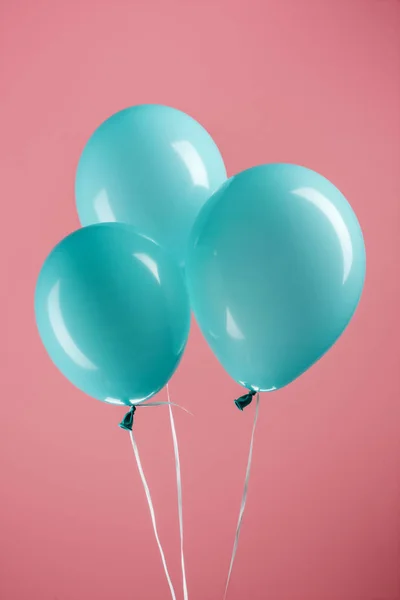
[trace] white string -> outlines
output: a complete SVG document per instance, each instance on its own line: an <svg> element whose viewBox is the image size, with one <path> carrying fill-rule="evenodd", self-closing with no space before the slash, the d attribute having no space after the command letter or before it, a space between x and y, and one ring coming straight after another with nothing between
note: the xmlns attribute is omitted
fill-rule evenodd
<svg viewBox="0 0 400 600"><path fill-rule="evenodd" d="M133 403L133 404L136 408L141 407L154 407L166 405L174 406L180 409L193 416L193 413L192 413L184 407L181 406L175 403L169 402L165 402L162 401L158 402L153 402Z"/></svg>
<svg viewBox="0 0 400 600"><path fill-rule="evenodd" d="M168 570L165 557L161 543L159 538L157 529L154 509L148 484L144 474L136 442L132 431L130 431L130 436L134 453L136 460L138 469L142 482L145 492L148 504L152 522L154 533L161 557L165 573L170 590L171 594L173 600L176 600L176 597L174 589Z"/></svg>
<svg viewBox="0 0 400 600"><path fill-rule="evenodd" d="M183 512L182 493L181 474L179 452L178 442L176 432L172 408L172 404L170 401L169 387L167 383L167 390L169 410L170 419L173 442L174 449L177 485L178 509L180 537L181 559L181 564L183 587L183 592L184 600L188 600L188 594L185 569L183 533Z"/></svg>
<svg viewBox="0 0 400 600"><path fill-rule="evenodd" d="M229 585L234 562L237 550L241 527L247 499L249 481L252 459L252 455L254 442L254 438L257 422L259 410L259 393L257 393L256 403L256 407L251 438L246 472L243 492L241 504L235 537L229 570L224 593L224 600L226 599L228 589Z"/></svg>

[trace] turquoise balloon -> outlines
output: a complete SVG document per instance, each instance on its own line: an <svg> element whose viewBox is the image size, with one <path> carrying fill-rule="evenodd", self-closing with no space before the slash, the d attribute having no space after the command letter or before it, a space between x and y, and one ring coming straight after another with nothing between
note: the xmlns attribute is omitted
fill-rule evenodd
<svg viewBox="0 0 400 600"><path fill-rule="evenodd" d="M190 312L187 293L181 269L159 245L135 231L132 227L124 224L99 224L78 230L61 241L48 256L38 278L35 294L35 312L38 329L45 348L58 369L77 387L94 398L112 403L129 405L133 402L143 401L158 392L168 381L176 369L184 350L189 332Z"/></svg>
<svg viewBox="0 0 400 600"><path fill-rule="evenodd" d="M82 226L103 222L123 222L134 225L139 231L155 240L172 253L179 264L183 265L190 231L199 211L210 196L226 179L226 172L223 160L216 145L205 129L191 117L175 109L159 105L139 105L116 113L102 124L92 135L82 153L77 170L75 187L77 211Z"/></svg>
<svg viewBox="0 0 400 600"><path fill-rule="evenodd" d="M358 304L363 287L365 274L365 251L362 233L354 212L344 197L334 185L317 173L299 166L287 164L271 164L252 168L229 179L211 198L202 210L195 224L190 240L186 270L190 299L199 325L213 351L228 373L243 386L254 391L272 391L289 384L320 358L336 341L348 324Z"/></svg>

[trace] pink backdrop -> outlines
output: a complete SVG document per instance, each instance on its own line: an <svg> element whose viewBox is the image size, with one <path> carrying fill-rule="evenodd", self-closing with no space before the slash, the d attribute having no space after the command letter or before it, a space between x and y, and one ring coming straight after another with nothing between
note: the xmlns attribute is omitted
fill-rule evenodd
<svg viewBox="0 0 400 600"><path fill-rule="evenodd" d="M0 10L0 168L2 221L0 263L2 279L0 299L1 328L0 431L1 486L0 597L5 600L98 600L165 599L169 597L127 434L116 426L124 411L92 400L73 388L53 367L37 336L33 314L33 290L40 265L53 245L79 225L74 205L74 174L80 151L93 129L108 115L132 103L163 102L189 112L209 129L223 153L230 174L257 163L277 161L297 162L319 171L333 181L351 201L364 230L368 260L366 290L353 322L333 350L304 376L281 392L263 396L248 505L229 600L400 600L400 377L399 373L400 143L400 2L396 0L111 0L2 0ZM188 349L171 387L174 400L195 412L195 418L176 411L183 468L187 562L191 600L216 600L222 597L242 488L253 409L238 413L231 401L241 390L221 369L194 325ZM179 549L173 459L167 411L162 408L139 412L136 430L154 498L172 574L179 588Z"/></svg>

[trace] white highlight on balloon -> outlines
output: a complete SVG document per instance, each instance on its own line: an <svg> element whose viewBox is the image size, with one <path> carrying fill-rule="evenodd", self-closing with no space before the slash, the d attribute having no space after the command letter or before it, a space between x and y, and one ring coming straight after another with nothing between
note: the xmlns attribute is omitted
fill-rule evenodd
<svg viewBox="0 0 400 600"><path fill-rule="evenodd" d="M73 340L67 328L62 314L60 302L60 280L58 280L51 290L47 300L47 305L50 324L57 339L60 345L73 362L84 369L93 370L97 370L98 367L86 357Z"/></svg>
<svg viewBox="0 0 400 600"><path fill-rule="evenodd" d="M102 189L99 193L94 200L94 208L99 222L116 222L116 218L110 205L108 195L106 190Z"/></svg>
<svg viewBox="0 0 400 600"><path fill-rule="evenodd" d="M226 328L227 332L231 338L238 340L242 340L246 338L235 321L231 313L229 308L226 308Z"/></svg>
<svg viewBox="0 0 400 600"><path fill-rule="evenodd" d="M115 405L122 406L126 404L119 399L111 397L106 397L104 400L104 402Z"/></svg>
<svg viewBox="0 0 400 600"><path fill-rule="evenodd" d="M293 193L309 201L324 213L330 221L338 237L342 252L343 258L343 284L346 281L350 272L353 260L353 250L350 235L345 222L335 205L331 202L322 194L318 191L312 188L303 187L293 190Z"/></svg>
<svg viewBox="0 0 400 600"><path fill-rule="evenodd" d="M181 140L183 141L178 141L171 144L176 153L178 154L185 164L195 185L209 189L210 187L208 176L203 160L195 147L187 140Z"/></svg>
<svg viewBox="0 0 400 600"><path fill-rule="evenodd" d="M134 253L134 256L145 265L159 283L161 283L157 264L156 263L151 257L144 253Z"/></svg>

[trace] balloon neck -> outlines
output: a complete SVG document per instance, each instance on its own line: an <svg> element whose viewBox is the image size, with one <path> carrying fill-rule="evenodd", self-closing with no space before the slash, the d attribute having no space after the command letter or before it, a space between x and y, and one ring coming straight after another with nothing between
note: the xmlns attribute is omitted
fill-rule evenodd
<svg viewBox="0 0 400 600"><path fill-rule="evenodd" d="M119 424L119 427L123 429L128 431L132 431L132 427L134 422L134 415L136 410L136 406L132 405L131 408L128 413L127 412L123 419Z"/></svg>
<svg viewBox="0 0 400 600"><path fill-rule="evenodd" d="M256 392L252 390L251 389L248 393L238 398L234 401L238 409L242 411L246 407L252 402L254 396L255 396Z"/></svg>

